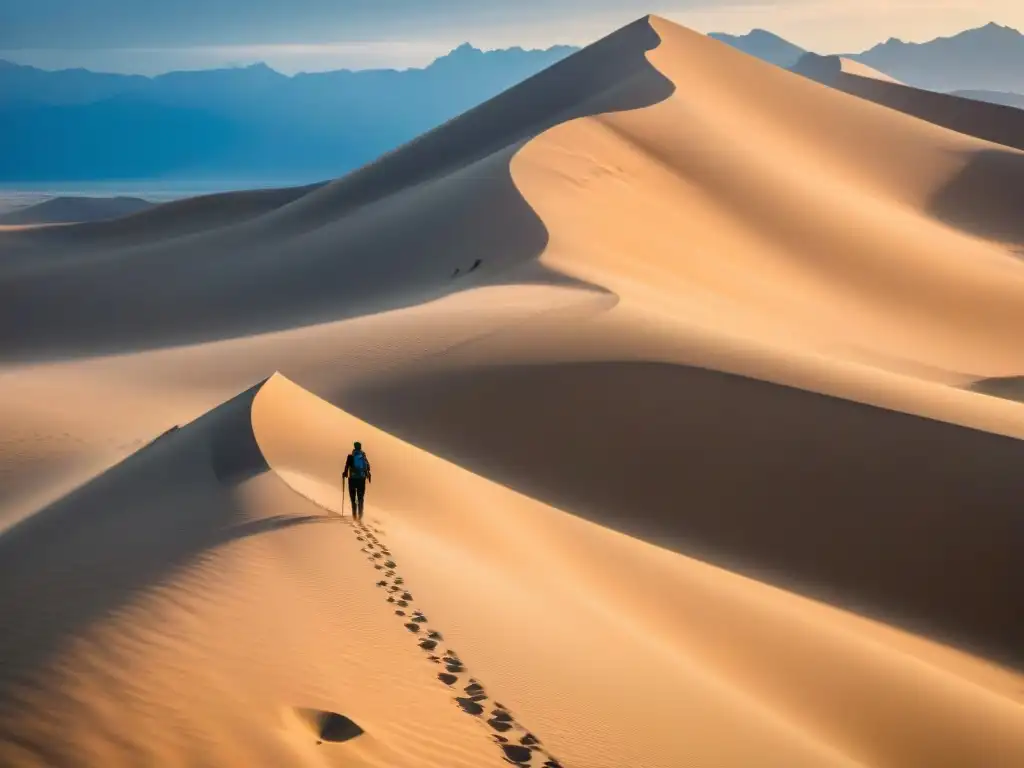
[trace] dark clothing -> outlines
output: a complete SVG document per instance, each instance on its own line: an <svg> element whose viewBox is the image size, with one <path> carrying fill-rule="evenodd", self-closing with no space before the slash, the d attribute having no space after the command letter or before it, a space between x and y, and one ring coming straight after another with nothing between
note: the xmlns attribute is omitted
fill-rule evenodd
<svg viewBox="0 0 1024 768"><path fill-rule="evenodd" d="M349 478L348 482L349 488L349 493L351 501L353 516L358 519L362 519L364 499L366 487L366 480L362 478Z"/></svg>
<svg viewBox="0 0 1024 768"><path fill-rule="evenodd" d="M348 479L350 500L351 499L353 518L362 519L366 484L371 474L369 461L365 454L360 451L365 461L366 469L366 477L360 477L356 476L353 453L348 455L342 477Z"/></svg>

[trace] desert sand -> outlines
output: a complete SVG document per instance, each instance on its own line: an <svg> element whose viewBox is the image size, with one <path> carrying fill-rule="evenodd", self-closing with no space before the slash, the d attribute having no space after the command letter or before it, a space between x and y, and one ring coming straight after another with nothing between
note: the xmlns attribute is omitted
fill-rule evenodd
<svg viewBox="0 0 1024 768"><path fill-rule="evenodd" d="M998 103L998 99L977 101L964 94L955 95L925 90L906 85L875 69L845 57L820 55L809 53L802 56L792 70L832 87L961 133L1013 148L1024 149L1024 110Z"/></svg>
<svg viewBox="0 0 1024 768"><path fill-rule="evenodd" d="M1006 767L1024 765L1024 568L1024 404L1012 396L1024 371L1024 222L1016 208L1024 182L1024 153L893 110L761 62L657 17L646 17L349 176L311 188L218 195L171 203L116 221L0 232L0 765L82 765L673 768L680 766ZM361 440L374 466L364 525L354 525L338 477L353 440Z"/></svg>
<svg viewBox="0 0 1024 768"><path fill-rule="evenodd" d="M124 196L102 197L58 196L0 214L0 226L18 226L75 223L116 219L138 213L152 207L153 203L141 198Z"/></svg>

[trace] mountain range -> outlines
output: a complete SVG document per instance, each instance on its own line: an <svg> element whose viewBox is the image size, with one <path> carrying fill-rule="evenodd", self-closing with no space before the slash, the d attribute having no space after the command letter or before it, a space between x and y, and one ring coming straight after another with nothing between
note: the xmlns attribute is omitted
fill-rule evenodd
<svg viewBox="0 0 1024 768"><path fill-rule="evenodd" d="M939 38L926 43L909 43L893 38L862 53L846 54L847 58L866 64L903 82L921 88L945 92L970 90L983 91L1024 92L1024 34L1013 28L991 23L982 27L965 31L951 37Z"/></svg>
<svg viewBox="0 0 1024 768"><path fill-rule="evenodd" d="M340 175L450 119L574 52L568 45L530 51L517 48L486 52L464 44L423 69L341 71L285 76L262 64L241 68L168 73L154 78L93 73L85 70L46 71L0 61L0 144L19 150L0 154L0 181L190 178L308 180Z"/></svg>
<svg viewBox="0 0 1024 768"><path fill-rule="evenodd" d="M738 36L722 33L710 33L709 36L751 55L781 67L788 68L796 64L802 56L809 51L782 38L771 32L761 29L755 29L745 35Z"/></svg>
<svg viewBox="0 0 1024 768"><path fill-rule="evenodd" d="M0 182L178 178L302 182L342 175L552 65L578 49L569 45L540 50L508 49L485 52L466 43L421 69L341 71L285 76L262 64L238 68L169 73L155 77L96 73L81 69L50 71L0 61L0 144L17 150L0 154ZM867 51L845 55L915 87L956 92L972 98L1019 106L1024 92L1024 34L1007 27L993 24L920 44L891 39ZM792 68L808 51L764 29L740 36L712 33L712 37L742 51L782 67Z"/></svg>

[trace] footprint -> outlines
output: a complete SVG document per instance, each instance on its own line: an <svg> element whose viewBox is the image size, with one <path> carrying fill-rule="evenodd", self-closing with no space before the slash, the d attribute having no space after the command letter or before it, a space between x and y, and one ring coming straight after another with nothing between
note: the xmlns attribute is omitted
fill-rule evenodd
<svg viewBox="0 0 1024 768"><path fill-rule="evenodd" d="M295 708L295 712L299 718L310 726L317 739L317 743L325 742L344 742L356 738L364 733L363 729L350 719L338 713L323 710L304 708Z"/></svg>
<svg viewBox="0 0 1024 768"><path fill-rule="evenodd" d="M507 759L515 765L527 765L533 757L532 752L529 748L518 745L508 744L503 744L502 748Z"/></svg>
<svg viewBox="0 0 1024 768"><path fill-rule="evenodd" d="M495 718L490 718L487 722L490 727L499 732L506 732L513 729L513 725L505 720L499 720Z"/></svg>
<svg viewBox="0 0 1024 768"><path fill-rule="evenodd" d="M379 580L375 586L384 588L387 602L397 607L393 613L408 620L403 624L410 633L417 636L420 649L427 652L427 659L432 663L444 666L444 671L438 673L438 680L450 688L455 688L466 668L454 649L447 649L442 657L434 653L443 637L440 632L426 627L428 619L422 610L405 611L414 598L411 592L403 590L405 579L397 574L398 565L391 557L389 548L377 540L368 530L383 534L380 530L359 525L365 535L357 537L359 541L370 541L362 551L367 553L367 559L377 571L384 570L384 578ZM483 684L471 677L461 691L466 695L453 696L454 701L464 712L478 719L489 729L490 737L503 750L505 763L527 768L538 765L532 762L535 753L546 760L540 768L562 768L561 764L543 749L539 740L517 723L511 713L499 702L491 702ZM512 740L518 735L518 743Z"/></svg>
<svg viewBox="0 0 1024 768"><path fill-rule="evenodd" d="M478 716L484 712L484 708L471 698L457 697L455 700L464 711L474 716Z"/></svg>

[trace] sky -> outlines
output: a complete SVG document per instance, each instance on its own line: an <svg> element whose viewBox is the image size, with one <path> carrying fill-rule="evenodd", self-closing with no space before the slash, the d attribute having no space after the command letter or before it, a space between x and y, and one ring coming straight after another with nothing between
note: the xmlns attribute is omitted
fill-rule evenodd
<svg viewBox="0 0 1024 768"><path fill-rule="evenodd" d="M171 70L245 65L261 61L286 74L344 68L421 67L465 41L484 49L512 47L544 48L557 44L585 45L650 11L703 32L747 33L751 28L765 28L818 53L858 52L893 36L908 41L924 41L993 22L1024 29L1024 0L88 0L0 0L0 58L50 69L82 66L94 70L152 75Z"/></svg>

